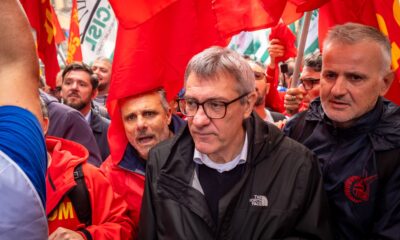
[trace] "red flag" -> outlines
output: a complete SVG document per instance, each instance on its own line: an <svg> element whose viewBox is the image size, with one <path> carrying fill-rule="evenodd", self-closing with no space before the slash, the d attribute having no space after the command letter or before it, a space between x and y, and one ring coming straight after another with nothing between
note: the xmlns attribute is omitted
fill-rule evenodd
<svg viewBox="0 0 400 240"><path fill-rule="evenodd" d="M77 7L77 0L73 0L72 3L71 17L70 26L68 49L66 62L69 64L73 62L81 62L82 60L82 55L80 39L79 26L79 21Z"/></svg>
<svg viewBox="0 0 400 240"><path fill-rule="evenodd" d="M46 81L49 86L53 88L56 86L55 82L56 76L60 69L58 64L57 57L57 53L54 36L54 32L52 20L52 14L49 0L20 0L21 3L27 15L31 25L35 29L36 33L37 47L39 57L45 65L45 69Z"/></svg>
<svg viewBox="0 0 400 240"><path fill-rule="evenodd" d="M395 73L396 77L393 82L388 92L385 97L391 100L400 105L400 41L400 8L398 0L374 0L375 10L379 28L389 39L391 43L392 49L392 68Z"/></svg>
<svg viewBox="0 0 400 240"><path fill-rule="evenodd" d="M138 26L163 10L172 3L178 0L130 0L126 1L118 0L109 0L110 3L118 20L120 25L121 25L125 28L134 28Z"/></svg>
<svg viewBox="0 0 400 240"><path fill-rule="evenodd" d="M369 0L354 0L350 1L346 0L331 0L320 8L319 15L319 21L318 25L319 31L319 45L322 49L323 38L324 39L329 28L335 25L342 24L349 22L353 22L371 26L378 28L377 20L376 20L374 7L373 5L373 1Z"/></svg>
<svg viewBox="0 0 400 240"><path fill-rule="evenodd" d="M177 0L135 28L128 29L120 25L118 31L113 66L112 79L107 102L107 106L112 120L108 135L112 158L117 161L121 159L128 142L123 129L118 103L119 99L151 90L162 86L166 89L169 99L176 95L183 86L184 71L190 58L197 53L212 45L226 45L226 41L215 28L216 19L212 10L211 1L183 0ZM128 11L126 15L117 12L117 18L134 15L141 10L135 7L129 8L125 7L126 1L111 1L113 8Z"/></svg>
<svg viewBox="0 0 400 240"><path fill-rule="evenodd" d="M54 9L51 4L50 6L52 14L52 20L54 32L55 42L57 44L59 44L66 40L64 33L61 27Z"/></svg>
<svg viewBox="0 0 400 240"><path fill-rule="evenodd" d="M294 22L302 17L304 12L311 11L320 7L330 0L287 0L287 2L284 10L281 17L282 21L287 25L288 25Z"/></svg>
<svg viewBox="0 0 400 240"><path fill-rule="evenodd" d="M244 1L228 0L215 0L213 3L213 7L217 21L217 29L225 36L231 36L241 31L250 31L275 26L279 21L285 8L286 0L248 0Z"/></svg>

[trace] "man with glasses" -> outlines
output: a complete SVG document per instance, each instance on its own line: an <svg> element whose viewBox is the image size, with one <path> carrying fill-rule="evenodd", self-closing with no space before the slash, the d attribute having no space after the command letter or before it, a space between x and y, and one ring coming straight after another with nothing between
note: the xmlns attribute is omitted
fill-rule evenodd
<svg viewBox="0 0 400 240"><path fill-rule="evenodd" d="M314 239L330 239L329 224L327 220L327 204L316 160L311 152L294 141L287 138L275 127L265 122L252 112L256 99L254 73L243 58L231 50L219 47L212 47L193 57L188 64L185 74L185 92L183 98L179 99L179 108L188 119L188 125L174 137L158 145L150 151L147 166L145 190L139 225L139 239L280 239L294 237L308 237Z"/></svg>
<svg viewBox="0 0 400 240"><path fill-rule="evenodd" d="M271 111L265 107L265 99L270 89L270 83L267 82L265 71L265 66L261 63L257 61L251 59L247 56L244 56L247 62L250 66L254 73L255 85L257 97L254 107L254 111L264 120L272 123L284 120L287 118L282 114L277 112Z"/></svg>
<svg viewBox="0 0 400 240"><path fill-rule="evenodd" d="M304 65L301 73L300 80L300 86L296 88L292 88L288 89L285 95L284 100L284 106L287 113L294 114L308 109L310 102L319 96L319 91L320 89L319 84L322 65L322 58L320 53L316 52L307 56L304 60Z"/></svg>

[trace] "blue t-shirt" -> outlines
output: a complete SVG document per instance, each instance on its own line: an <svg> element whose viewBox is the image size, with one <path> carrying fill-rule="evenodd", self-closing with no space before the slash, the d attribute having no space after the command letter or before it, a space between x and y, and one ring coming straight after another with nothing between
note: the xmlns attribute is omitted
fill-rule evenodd
<svg viewBox="0 0 400 240"><path fill-rule="evenodd" d="M43 206L45 206L46 193L45 184L45 179L47 167L47 154L43 131L36 117L29 111L19 107L13 106L0 106L0 150L15 162L25 173L34 186L41 199Z"/></svg>

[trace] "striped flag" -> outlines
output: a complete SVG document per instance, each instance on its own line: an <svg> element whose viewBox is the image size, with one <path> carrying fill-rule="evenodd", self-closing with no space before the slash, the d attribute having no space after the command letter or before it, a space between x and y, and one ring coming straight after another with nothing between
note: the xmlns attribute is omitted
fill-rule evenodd
<svg viewBox="0 0 400 240"><path fill-rule="evenodd" d="M79 20L80 36L82 53L84 62L90 63L95 59L101 56L111 59L113 58L116 39L117 28L118 24L113 11L108 1L109 0L79 0L77 3Z"/></svg>

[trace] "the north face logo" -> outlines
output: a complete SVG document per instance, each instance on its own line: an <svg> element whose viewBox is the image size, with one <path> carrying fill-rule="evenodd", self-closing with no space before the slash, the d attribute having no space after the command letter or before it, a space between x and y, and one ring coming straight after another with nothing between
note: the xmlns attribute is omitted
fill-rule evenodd
<svg viewBox="0 0 400 240"><path fill-rule="evenodd" d="M377 179L377 175L373 175L373 176L366 177L364 178L360 176L352 176L348 178L347 178L344 184L344 192L347 198L355 203L359 203L368 201L369 199L370 188L370 184L375 180Z"/></svg>
<svg viewBox="0 0 400 240"><path fill-rule="evenodd" d="M248 201L251 203L252 206L254 206L267 207L268 205L268 200L266 196L262 195L253 195L255 196Z"/></svg>

